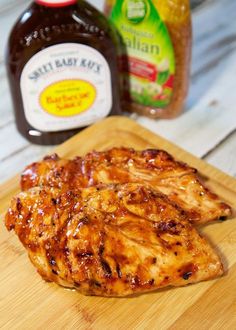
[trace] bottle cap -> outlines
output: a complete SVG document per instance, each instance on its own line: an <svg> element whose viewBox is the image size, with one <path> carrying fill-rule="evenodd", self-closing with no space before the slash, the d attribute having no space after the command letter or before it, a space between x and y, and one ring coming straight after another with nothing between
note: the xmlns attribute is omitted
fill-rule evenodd
<svg viewBox="0 0 236 330"><path fill-rule="evenodd" d="M36 3L40 5L43 5L49 7L61 7L71 5L76 3L78 1L76 0L35 0Z"/></svg>

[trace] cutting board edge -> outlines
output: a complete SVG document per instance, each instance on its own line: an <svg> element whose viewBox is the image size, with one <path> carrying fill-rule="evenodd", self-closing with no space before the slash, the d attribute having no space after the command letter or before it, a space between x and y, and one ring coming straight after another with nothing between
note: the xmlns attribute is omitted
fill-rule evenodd
<svg viewBox="0 0 236 330"><path fill-rule="evenodd" d="M54 292L50 296L45 293L47 288L43 289L43 293L40 288L40 293L43 294L40 298L45 297L46 302L42 302L42 306L35 304L33 312L30 309L31 315L40 315L37 317L41 318L36 320L41 322L41 324L46 325L47 320L46 317L49 314L47 313L43 315L41 310L48 313L48 306L50 307L55 306L56 299L61 299L59 300L64 302L62 307L59 303L61 309L59 310L61 314L53 313L51 312L53 316L57 315L59 319L54 319L58 322L55 324L67 324L69 320L69 315L71 323L69 323L70 325L79 324L84 327L93 328L95 323L99 326L102 328L103 328L118 318L117 314L114 313L119 310L119 324L123 324L127 327L126 321L127 323L130 318L122 319L123 314L126 310L126 316L131 313L131 316L137 310L141 308L142 312L135 315L138 317L131 322L136 325L137 329L142 327L140 325L151 328L151 324L155 326L157 321L156 320L158 316L158 309L160 307L159 314L162 314L161 310L167 301L169 305L169 302L179 310L176 311L170 310L168 317L164 319L160 315L160 320L161 324L170 324L162 329L169 329L174 328L175 324L179 319L180 323L182 321L181 317L184 316L184 321L187 324L190 312L194 313L194 306L199 304L198 302L206 299L208 292L212 291L211 287L214 286L215 281L208 281L199 283L194 286L192 286L181 288L181 297L185 297L182 302L186 305L187 303L187 308L178 309L179 304L179 300L177 301L175 297L179 298L178 293L176 297L175 291L170 292L170 296L171 300L167 300L166 301L164 295L163 306L159 305L155 305L159 298L159 294L154 297L156 299L152 299L152 295L144 295L137 298L138 300L133 301L133 305L131 300L119 300L122 307L115 305L109 306L109 311L112 314L108 314L101 313L101 309L99 310L98 306L94 305L94 300L88 300L91 298L83 298L78 297L78 301L71 297L71 291L70 293L70 297L67 297L66 291L62 292L60 287L60 294L58 295ZM135 131L139 126L139 133L144 135L145 131L148 139L155 137L154 141L164 141L164 145L169 145L178 152L179 149L182 155L187 154L187 152L167 141L157 136L153 133L144 128L140 125L127 118L121 117L117 126L114 122L111 117L105 120L107 124L111 130L117 127L117 132L121 129L128 132L127 127L129 125L128 122L132 122L130 130ZM218 236L222 237L222 250L228 258L232 258L233 249L231 253L230 251L234 248L233 246L234 242L236 242L234 233L230 231L233 227L231 225L231 221L227 221L224 229L225 231L228 227L227 236L224 232L224 236L222 236L222 232L218 231ZM76 142L83 133L86 138L88 133L93 133L101 127L103 127L104 121L102 123L98 123L92 127L80 133L72 139ZM11 188L20 186L19 185L19 175L9 180L12 186L11 187L6 186L7 198L12 195ZM21 326L25 325L24 329L30 324L37 322L26 315L18 317L18 321ZM222 184L222 177L227 177L229 176L218 170L216 168L214 174L209 175L209 178L213 180L212 175L214 176L215 173L219 173L219 184ZM72 143L67 141L62 145L58 147L54 150L59 152L63 151L63 146L66 147L67 143ZM13 249L10 253L15 253L14 246L10 241L10 246L7 245L6 248ZM205 169L208 168L208 163L207 165L203 160L203 164L201 169L205 174ZM32 295L35 291L35 287L31 287L30 292L31 296L26 297L32 299ZM191 158L195 159L199 162L200 160L193 155L189 154ZM217 288L221 286L221 284L224 279L222 277L222 282L219 278L219 285L218 283ZM200 293L191 301L191 296L195 297L194 292ZM52 328L54 328L51 315L48 320L51 321ZM231 242L232 246L229 251L228 242ZM65 309L68 314L61 312ZM132 306L133 310L128 310L127 307L131 308ZM167 322L171 319L172 325ZM187 295L185 292L190 292L192 293ZM213 166L209 165L209 167L212 170ZM166 295L169 296L169 291L167 291ZM106 308L107 302L103 303ZM227 303L225 308L230 307ZM68 310L64 307L69 305ZM9 242L8 237L5 241ZM115 117L115 121L116 120L120 118ZM45 318L42 324L42 318ZM82 141L86 141L85 137ZM92 306L90 309L90 301ZM122 309L124 305L126 309ZM13 318L15 314L12 312ZM149 145L152 145L151 141ZM24 306L23 302L21 306ZM109 317L109 321L105 321L108 319ZM104 326L101 327L101 323ZM195 166L198 168L200 166ZM162 294L160 291L160 296ZM93 318L95 316L98 318ZM232 264L235 265L235 262ZM62 300L65 298L65 301ZM214 304L211 305L214 307ZM214 311L214 308L211 309ZM116 132L112 135L116 134ZM98 311L96 315L97 309Z"/></svg>
<svg viewBox="0 0 236 330"><path fill-rule="evenodd" d="M116 128L120 129L123 131L131 132L126 128L132 126L133 126L133 130L136 131L141 128L143 135L149 134L150 139L154 139L159 141L164 142L165 147L161 148L157 147L159 149L163 149L172 154L177 160L185 162L194 167L201 173L210 177L212 177L212 172L214 172L214 176L212 179L217 182L221 185L223 185L222 180L226 183L225 185L227 189L231 189L236 194L236 179L217 168L180 147L166 139L154 133L138 123L131 119L124 116L110 116L98 122L75 135L63 143L55 147L52 147L52 153L58 153L62 158L64 155L64 149L71 144L77 141L80 137L84 135L88 135L99 129L103 128L104 124L109 124L109 129ZM16 180L20 178L20 172L11 178L0 184L0 201L4 193L9 191L9 186L11 187ZM184 154L188 158L190 158L190 162L180 158L174 153ZM167 149L176 149L176 152L172 152ZM19 183L17 183L17 187L15 189L19 188Z"/></svg>
<svg viewBox="0 0 236 330"><path fill-rule="evenodd" d="M233 184L230 184L230 189L236 193L236 179L219 169L194 155L175 144L155 133L154 133L140 124L129 118L124 116L110 116L85 129L85 130L79 133L55 148L53 152L60 153L60 150L72 141L76 141L78 137L85 133L92 132L96 129L100 128L100 126L104 126L104 123L110 123L110 129L114 126L119 126L120 129L124 131L128 131L126 128L132 125L135 132L135 128L142 129L143 134L147 134L151 137L159 140L163 140L170 150L174 147L179 154L184 153L188 158L192 159L194 164L188 164L192 166L197 168L199 172L206 172L208 173L214 171L217 176L221 176L220 181L213 179L222 185L222 176L224 177L224 181L227 181L227 188L229 188L228 181L233 181ZM185 162L185 160L180 158L175 155L173 155L177 160ZM118 125L113 123L118 120ZM164 148L164 150L169 151ZM201 167L199 170L199 165Z"/></svg>

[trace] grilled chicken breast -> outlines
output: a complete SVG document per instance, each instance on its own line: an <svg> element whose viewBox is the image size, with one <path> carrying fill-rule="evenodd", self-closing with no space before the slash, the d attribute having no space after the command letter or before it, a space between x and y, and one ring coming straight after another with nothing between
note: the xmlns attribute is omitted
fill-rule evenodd
<svg viewBox="0 0 236 330"><path fill-rule="evenodd" d="M56 154L45 158L42 162L34 163L28 166L22 174L21 185L23 191L36 186L45 186L68 189L74 188L94 186L100 183L110 184L117 183L141 183L167 195L169 199L173 201L185 211L190 222L197 223L205 223L227 217L231 214L231 208L217 196L204 186L201 182L196 169L190 167L184 163L176 161L173 157L166 152L161 150L152 150L136 151L132 149L120 148L114 148L110 150L102 152L91 152L82 158L78 157L73 160L60 159Z"/></svg>
<svg viewBox="0 0 236 330"><path fill-rule="evenodd" d="M84 294L108 296L122 296L149 291L168 286L180 286L217 277L223 273L223 268L219 258L205 239L201 237L190 223L181 209L164 195L142 185L134 183L68 190L48 186L42 187L36 187L20 193L12 200L11 205L6 215L5 222L8 230L14 230L27 250L32 262L45 280L52 281L64 286L75 288ZM57 165L61 165L63 161L56 160Z"/></svg>

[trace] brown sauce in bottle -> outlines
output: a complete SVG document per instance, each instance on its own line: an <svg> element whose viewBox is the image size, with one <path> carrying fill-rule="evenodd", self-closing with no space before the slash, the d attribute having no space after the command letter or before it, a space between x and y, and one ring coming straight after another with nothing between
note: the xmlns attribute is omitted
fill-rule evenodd
<svg viewBox="0 0 236 330"><path fill-rule="evenodd" d="M58 1L38 0L31 4L21 16L13 28L9 39L6 57L7 67L17 126L20 133L30 141L37 144L58 144L76 133L83 128L109 115L119 114L120 110L118 83L117 56L117 37L104 16L92 6L85 1Z"/></svg>

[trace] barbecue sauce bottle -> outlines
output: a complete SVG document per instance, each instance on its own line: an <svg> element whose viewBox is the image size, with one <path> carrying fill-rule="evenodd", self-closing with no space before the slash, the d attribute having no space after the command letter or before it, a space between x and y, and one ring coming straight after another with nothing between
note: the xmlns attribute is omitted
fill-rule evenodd
<svg viewBox="0 0 236 330"><path fill-rule="evenodd" d="M17 127L20 133L30 141L37 144L58 144L76 133L83 128L107 116L120 113L118 82L117 57L117 47L118 41L116 33L110 26L106 18L92 6L85 1L61 0L36 0L25 11L17 21L10 34L6 56L6 63L15 113Z"/></svg>

